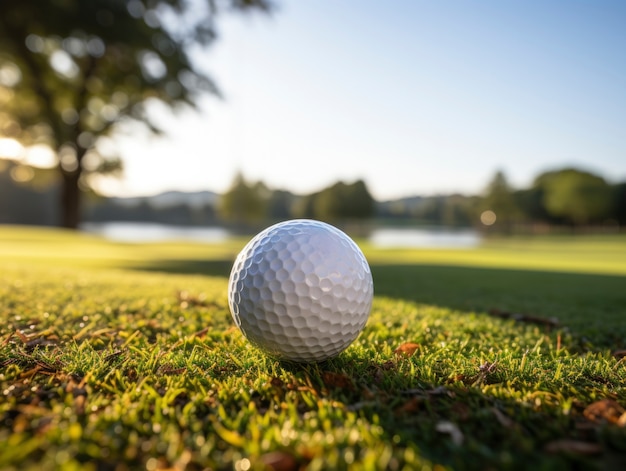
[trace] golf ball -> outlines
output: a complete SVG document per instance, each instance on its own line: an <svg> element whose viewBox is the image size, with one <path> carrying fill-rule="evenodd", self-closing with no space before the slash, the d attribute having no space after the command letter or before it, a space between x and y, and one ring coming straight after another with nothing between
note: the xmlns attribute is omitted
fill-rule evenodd
<svg viewBox="0 0 626 471"><path fill-rule="evenodd" d="M290 220L273 225L256 235L241 251L235 261L230 275L228 293L229 307L235 323L250 342L274 357L297 362L312 362L321 361L337 356L353 342L365 326L370 312L373 296L373 282L370 268L361 250L346 234L329 224L312 220Z"/></svg>

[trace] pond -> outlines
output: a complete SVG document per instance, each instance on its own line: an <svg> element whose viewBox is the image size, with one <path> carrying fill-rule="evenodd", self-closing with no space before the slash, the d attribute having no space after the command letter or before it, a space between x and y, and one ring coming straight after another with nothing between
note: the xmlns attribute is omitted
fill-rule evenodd
<svg viewBox="0 0 626 471"><path fill-rule="evenodd" d="M101 236L109 240L120 242L136 243L149 242L157 242L175 240L191 241L212 243L223 242L231 236L228 230L218 226L200 227L178 226L155 223L133 222L106 222L104 223L84 223L80 226L83 231Z"/></svg>
<svg viewBox="0 0 626 471"><path fill-rule="evenodd" d="M399 248L403 247L408 248L472 248L478 246L481 241L481 237L479 233L471 229L454 229L439 227L433 227L429 228L378 228L373 231L369 237L369 240L372 245L382 248Z"/></svg>
<svg viewBox="0 0 626 471"><path fill-rule="evenodd" d="M154 242L173 240L177 240L216 243L226 241L231 235L227 229L218 226L204 227L189 227L137 222L108 222L104 223L85 223L80 227L85 232L99 235L113 241L131 243ZM482 241L479 233L471 229L429 228L410 228L380 227L372 230L367 238L373 246L384 248L451 248L462 249L475 247Z"/></svg>

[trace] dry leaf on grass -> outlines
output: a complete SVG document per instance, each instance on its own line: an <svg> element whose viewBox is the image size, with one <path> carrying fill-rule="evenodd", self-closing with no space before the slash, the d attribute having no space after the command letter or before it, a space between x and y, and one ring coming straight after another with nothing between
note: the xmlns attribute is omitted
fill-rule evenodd
<svg viewBox="0 0 626 471"><path fill-rule="evenodd" d="M582 414L589 420L595 422L600 422L604 421L622 426L624 421L626 421L623 417L626 413L626 411L620 404L613 400L608 399L604 399L593 403L586 407Z"/></svg>
<svg viewBox="0 0 626 471"><path fill-rule="evenodd" d="M270 383L270 385L277 388L281 388L284 386L284 382L279 378L277 377L272 377L269 383Z"/></svg>
<svg viewBox="0 0 626 471"><path fill-rule="evenodd" d="M406 342L397 347L393 352L398 356L410 357L414 355L417 350L419 349L420 345L416 343Z"/></svg>
<svg viewBox="0 0 626 471"><path fill-rule="evenodd" d="M352 381L349 377L344 374L326 371L322 373L322 380L325 386L329 388L336 388L341 389L354 390L354 386Z"/></svg>
<svg viewBox="0 0 626 471"><path fill-rule="evenodd" d="M197 337L195 338L203 339L209 331L211 329L208 327L206 327L192 334L192 337Z"/></svg>
<svg viewBox="0 0 626 471"><path fill-rule="evenodd" d="M394 413L398 416L402 416L406 414L411 414L419 410L423 401L423 399L417 397L413 397L407 401L403 404L395 409Z"/></svg>
<svg viewBox="0 0 626 471"><path fill-rule="evenodd" d="M259 461L265 465L268 468L274 471L294 471L300 468L299 467L297 460L291 455L285 452L279 451L267 453L259 457Z"/></svg>

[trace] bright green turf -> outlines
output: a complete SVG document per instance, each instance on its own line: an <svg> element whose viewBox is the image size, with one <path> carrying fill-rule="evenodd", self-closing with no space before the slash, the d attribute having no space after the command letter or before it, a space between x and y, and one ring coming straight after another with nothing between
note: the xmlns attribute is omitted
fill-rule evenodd
<svg viewBox="0 0 626 471"><path fill-rule="evenodd" d="M263 469L263 463L276 460L287 469L341 469L352 463L351 469L520 469L615 468L626 460L626 427L590 421L582 415L587 406L607 397L626 407L626 360L618 360L611 353L626 346L626 237L599 237L492 241L480 249L464 251L404 250L384 251L363 245L374 272L376 295L371 319L356 343L336 359L320 365L299 366L276 362L251 347L232 324L226 301L226 279L231 261L245 240L216 245L174 243L134 245L115 244L62 231L0 227L0 469L157 469L162 466L177 469ZM556 329L488 316L488 309L520 312L561 321ZM564 438L595 445L596 453L587 455L570 451L548 452ZM414 354L406 358L393 353L404 341L420 344ZM458 443L447 430L460 431Z"/></svg>

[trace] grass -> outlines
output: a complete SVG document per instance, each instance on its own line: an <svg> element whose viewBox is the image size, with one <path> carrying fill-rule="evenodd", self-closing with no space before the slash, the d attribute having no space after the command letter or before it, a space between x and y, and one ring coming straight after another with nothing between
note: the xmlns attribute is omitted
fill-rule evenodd
<svg viewBox="0 0 626 471"><path fill-rule="evenodd" d="M301 469L614 469L626 460L626 361L623 357L626 346L626 241L625 237L495 240L475 250L382 250L362 244L374 272L376 295L370 321L358 340L338 358L321 364L301 366L272 360L250 346L231 322L226 299L227 276L232 259L246 241L234 240L224 244L113 244L94 237L53 230L0 227L0 469L27 469Z"/></svg>

